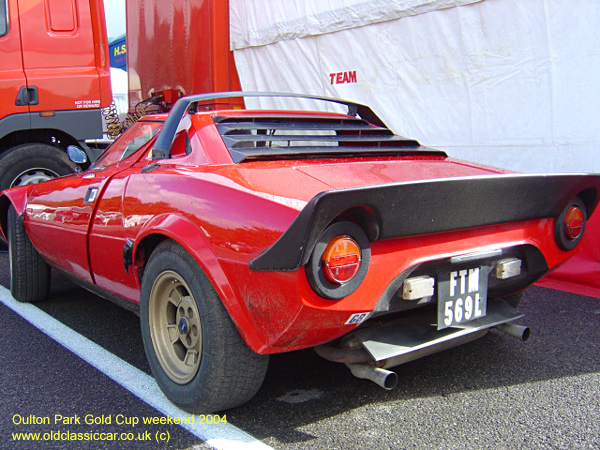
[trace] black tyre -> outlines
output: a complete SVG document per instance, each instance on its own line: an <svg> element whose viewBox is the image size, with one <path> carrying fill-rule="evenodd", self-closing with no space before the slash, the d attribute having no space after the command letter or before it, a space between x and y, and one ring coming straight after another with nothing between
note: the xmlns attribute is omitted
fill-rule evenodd
<svg viewBox="0 0 600 450"><path fill-rule="evenodd" d="M142 337L146 354L155 379L165 394L173 403L190 412L205 413L220 411L245 403L254 396L262 384L268 364L268 356L254 353L244 343L208 278L191 256L182 247L171 241L164 241L154 251L144 271L142 282L140 313Z"/></svg>
<svg viewBox="0 0 600 450"><path fill-rule="evenodd" d="M0 159L0 190L16 186L38 183L53 178L74 173L76 165L69 160L66 153L55 147L45 144L33 143L35 144L25 144L16 146L8 150Z"/></svg>
<svg viewBox="0 0 600 450"><path fill-rule="evenodd" d="M45 262L37 251L33 246L27 234L23 222L18 218L13 206L11 205L8 212L8 239L9 243L10 285L12 296L17 300L21 302L36 302L45 299L48 294L50 286L50 266Z"/></svg>

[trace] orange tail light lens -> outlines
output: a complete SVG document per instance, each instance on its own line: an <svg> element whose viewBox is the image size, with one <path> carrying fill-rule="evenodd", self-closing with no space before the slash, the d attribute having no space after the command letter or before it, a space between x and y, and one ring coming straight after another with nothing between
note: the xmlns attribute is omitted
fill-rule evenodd
<svg viewBox="0 0 600 450"><path fill-rule="evenodd" d="M573 198L560 215L555 219L554 226L554 233L557 244L562 250L567 251L575 249L580 243L584 235L587 219L586 206L579 196Z"/></svg>
<svg viewBox="0 0 600 450"><path fill-rule="evenodd" d="M578 238L581 234L583 229L584 219L584 213L579 207L575 206L571 206L567 212L565 216L564 223L564 228L565 234L569 239L573 240Z"/></svg>
<svg viewBox="0 0 600 450"><path fill-rule="evenodd" d="M322 269L326 279L332 283L343 284L348 282L358 273L361 263L361 250L359 244L348 235L342 235L334 238L330 241L325 250L322 257Z"/></svg>

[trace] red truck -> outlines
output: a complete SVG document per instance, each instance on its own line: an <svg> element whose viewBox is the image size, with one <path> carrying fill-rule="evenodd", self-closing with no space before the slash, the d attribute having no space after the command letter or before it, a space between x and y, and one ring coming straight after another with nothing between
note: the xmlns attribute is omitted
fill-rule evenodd
<svg viewBox="0 0 600 450"><path fill-rule="evenodd" d="M127 0L127 59L129 79L129 109L134 110L140 101L146 100L154 96L159 96L163 112L169 110L178 98L186 95L227 91L240 91L241 87L230 46L229 1L223 0L193 1L187 2L178 1L166 2L159 0ZM243 103L241 99L221 99L210 103L216 108L232 106L242 107Z"/></svg>

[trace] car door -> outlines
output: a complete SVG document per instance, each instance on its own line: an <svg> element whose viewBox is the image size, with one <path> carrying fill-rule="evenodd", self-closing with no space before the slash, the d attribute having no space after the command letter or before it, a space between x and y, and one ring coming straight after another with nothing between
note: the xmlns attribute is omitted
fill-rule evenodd
<svg viewBox="0 0 600 450"><path fill-rule="evenodd" d="M98 220L109 220L110 213L120 218L121 206L118 193L119 184L108 189L111 179L136 162L144 150L144 146L158 131L162 122L137 122L127 132L107 149L89 169L82 173L45 182L37 185L29 199L26 210L26 227L33 244L50 264L90 284L95 284L89 253L89 235L94 217L105 192L110 192L110 202L104 205Z"/></svg>
<svg viewBox="0 0 600 450"><path fill-rule="evenodd" d="M145 121L136 123L135 139L131 141L123 148L125 159L117 163L121 169L112 176L110 182L106 185L98 202L89 234L88 246L92 275L97 286L120 297L137 301L139 295L133 270L130 266L126 271L123 254L127 241L126 229L130 221L135 221L137 217L129 218L124 217L124 194L129 182L132 169L135 163L147 157L151 147L152 139L158 132L163 124L159 121ZM134 156L126 157L127 153L135 151Z"/></svg>
<svg viewBox="0 0 600 450"><path fill-rule="evenodd" d="M136 238L141 228L150 220L156 216L166 212L161 204L162 196L159 189L151 182L153 170L160 167L152 162L149 154L153 141L146 144L136 162L114 176L106 188L98 205L89 238L90 259L94 278L98 287L108 292L136 303L139 302L140 286L136 277L135 268L130 265L125 265L126 253L131 251L133 242L127 240ZM178 125L178 131L171 145L171 161L175 166L179 163L177 159L186 157L191 151L190 137L195 133L189 116L185 116ZM152 132L156 134L162 126L162 122L153 124ZM196 157L195 163L204 160L200 157Z"/></svg>

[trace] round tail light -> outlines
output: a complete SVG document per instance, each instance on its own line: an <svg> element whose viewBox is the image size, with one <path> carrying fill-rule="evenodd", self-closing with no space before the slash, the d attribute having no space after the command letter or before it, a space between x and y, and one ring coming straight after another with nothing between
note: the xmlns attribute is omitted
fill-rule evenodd
<svg viewBox="0 0 600 450"><path fill-rule="evenodd" d="M586 225L587 215L585 204L579 197L575 197L571 201L559 216L555 219L554 228L555 238L558 245L562 250L569 251L575 249L583 237Z"/></svg>
<svg viewBox="0 0 600 450"><path fill-rule="evenodd" d="M565 234L569 239L573 240L578 238L581 234L583 230L584 218L584 213L579 207L575 206L570 206L565 216L564 221L564 230Z"/></svg>
<svg viewBox="0 0 600 450"><path fill-rule="evenodd" d="M309 284L318 295L328 300L338 300L348 296L357 290L367 275L371 254L369 238L360 226L353 222L347 221L340 221L332 224L324 230L318 239L305 267L305 271Z"/></svg>
<svg viewBox="0 0 600 450"><path fill-rule="evenodd" d="M322 257L322 269L326 278L332 283L343 284L348 282L358 273L361 263L361 250L359 244L348 235L344 235L336 237L330 241L325 250Z"/></svg>

